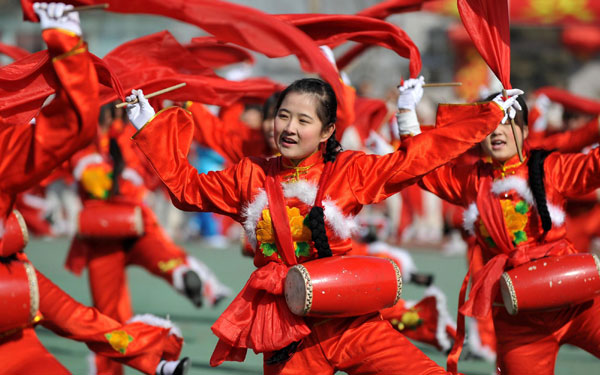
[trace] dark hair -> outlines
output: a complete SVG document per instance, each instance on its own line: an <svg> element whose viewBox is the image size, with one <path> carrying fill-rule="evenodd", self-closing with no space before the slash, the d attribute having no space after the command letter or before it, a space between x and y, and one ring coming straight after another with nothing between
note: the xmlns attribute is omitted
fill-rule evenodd
<svg viewBox="0 0 600 375"><path fill-rule="evenodd" d="M522 109L521 111L517 111L517 113L515 117L515 122L520 125L524 126L528 125L528 107L525 100L524 101L523 96L519 96L518 98L517 96L517 101L520 105ZM496 96L500 94L500 92L496 92L496 93L489 95L486 99L485 97L484 101L489 101L493 100Z"/></svg>
<svg viewBox="0 0 600 375"><path fill-rule="evenodd" d="M276 104L274 114L276 114L288 93L302 93L313 94L317 99L318 105L316 111L319 118L323 125L324 129L336 123L337 101L333 88L326 82L320 79L312 78L306 78L295 81L285 89L280 94ZM341 146L336 139L336 133L335 130L328 140L325 148L324 157L326 162L334 161L337 155L341 150Z"/></svg>
<svg viewBox="0 0 600 375"><path fill-rule="evenodd" d="M280 91L277 91L267 98L267 99L264 103L262 109L262 114L263 120L267 119L271 119L275 117L276 110L276 106L281 93Z"/></svg>
<svg viewBox="0 0 600 375"><path fill-rule="evenodd" d="M540 217L544 234L550 230L552 226L552 223L547 204L547 202L544 181L545 174L544 173L544 162L548 155L554 151L550 151L541 149L535 149L530 152L528 163L529 179L529 185L532 191L538 213Z"/></svg>

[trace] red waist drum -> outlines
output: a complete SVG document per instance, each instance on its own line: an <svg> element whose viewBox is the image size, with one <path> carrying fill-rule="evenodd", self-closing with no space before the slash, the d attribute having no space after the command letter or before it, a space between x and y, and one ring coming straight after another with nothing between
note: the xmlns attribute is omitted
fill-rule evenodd
<svg viewBox="0 0 600 375"><path fill-rule="evenodd" d="M5 222L4 227L4 234L0 241L0 256L7 257L24 249L28 242L28 232L26 224L21 214L17 210L13 210Z"/></svg>
<svg viewBox="0 0 600 375"><path fill-rule="evenodd" d="M290 268L285 280L285 296L288 307L294 314L302 316L329 317L344 317L368 314L396 304L400 298L402 287L400 268L390 259L366 256L336 256L307 262Z"/></svg>
<svg viewBox="0 0 600 375"><path fill-rule="evenodd" d="M144 234L144 226L143 222L142 211L139 206L116 204L104 202L92 202L85 205L79 215L78 224L78 234L80 237L93 238L123 238L138 237Z"/></svg>
<svg viewBox="0 0 600 375"><path fill-rule="evenodd" d="M35 270L31 264L18 261L12 261L6 264L0 264L0 336L4 333L11 330L25 327L33 322L39 308L39 296L37 280Z"/></svg>
<svg viewBox="0 0 600 375"><path fill-rule="evenodd" d="M560 256L542 258L525 264L503 273L500 283L500 287L503 301L509 314L514 315L520 311L531 310L544 310L581 303L591 299L600 294L600 262L596 255L588 254L572 254Z"/></svg>

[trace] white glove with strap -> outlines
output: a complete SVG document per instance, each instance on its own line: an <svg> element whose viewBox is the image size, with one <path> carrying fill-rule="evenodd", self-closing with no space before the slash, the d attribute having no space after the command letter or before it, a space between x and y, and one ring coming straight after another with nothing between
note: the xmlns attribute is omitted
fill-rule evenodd
<svg viewBox="0 0 600 375"><path fill-rule="evenodd" d="M137 98L138 102L134 104L127 104L126 110L128 117L131 123L139 130L155 115L155 111L143 94L142 90L136 90L132 90L132 95L126 97L126 101L131 102Z"/></svg>
<svg viewBox="0 0 600 375"><path fill-rule="evenodd" d="M42 30L50 29L54 28L68 30L79 36L82 34L78 12L64 13L68 10L73 9L73 5L67 5L63 3L43 3L37 2L33 4L33 9L40 19L40 23Z"/></svg>
<svg viewBox="0 0 600 375"><path fill-rule="evenodd" d="M423 92L424 77L422 76L416 78L412 78L405 81L398 89L399 91L399 95L397 103L398 105L398 109L408 109L414 111L417 105L422 98Z"/></svg>
<svg viewBox="0 0 600 375"><path fill-rule="evenodd" d="M544 94L540 94L536 99L535 103L535 107L539 113L539 115L533 125L533 129L538 132L545 131L548 125L548 117L551 104L551 100Z"/></svg>
<svg viewBox="0 0 600 375"><path fill-rule="evenodd" d="M514 119L516 115L516 110L522 110L521 106L517 101L518 96L524 94L524 91L517 89L506 90L506 100L501 92L492 100L496 103L505 111L505 115L500 123L505 123L509 118Z"/></svg>

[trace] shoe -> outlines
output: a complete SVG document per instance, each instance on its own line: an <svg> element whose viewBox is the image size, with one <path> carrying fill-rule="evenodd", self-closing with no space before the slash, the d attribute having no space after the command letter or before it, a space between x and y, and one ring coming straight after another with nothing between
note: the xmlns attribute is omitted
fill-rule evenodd
<svg viewBox="0 0 600 375"><path fill-rule="evenodd" d="M175 369L173 373L173 375L186 375L188 372L191 366L191 361L189 357L185 357L179 361L179 363Z"/></svg>
<svg viewBox="0 0 600 375"><path fill-rule="evenodd" d="M186 295L196 307L200 307L203 305L202 286L202 282L200 278L196 272L192 270L188 270L188 271L184 273L183 278L184 286L184 290Z"/></svg>
<svg viewBox="0 0 600 375"><path fill-rule="evenodd" d="M431 274L415 273L411 273L410 276L410 282L411 282L417 285L425 286L429 286L433 283L434 277L435 276Z"/></svg>

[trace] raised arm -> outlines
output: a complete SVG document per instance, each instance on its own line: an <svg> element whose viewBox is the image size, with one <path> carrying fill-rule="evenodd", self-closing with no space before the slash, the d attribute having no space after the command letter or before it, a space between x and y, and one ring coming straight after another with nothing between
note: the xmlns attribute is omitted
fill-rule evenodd
<svg viewBox="0 0 600 375"><path fill-rule="evenodd" d="M570 154L562 154L555 152L549 155L544 162L545 184L552 186L562 194L568 197L575 197L586 194L600 187L600 148L595 148L587 154L580 153Z"/></svg>
<svg viewBox="0 0 600 375"><path fill-rule="evenodd" d="M144 106L149 105L141 92L134 91L138 96L141 104L128 106L128 113L133 124L140 129L132 138L148 159L150 163L170 192L173 203L180 209L192 211L209 211L230 216L236 220L240 220L244 184L252 170L252 163L247 159L236 165L223 171L201 174L188 162L187 157L193 139L194 127L193 120L189 113L179 107L170 107L153 116L153 110L145 114ZM136 115L131 107L136 107L141 112Z"/></svg>
<svg viewBox="0 0 600 375"><path fill-rule="evenodd" d="M528 141L532 148L541 148L549 150L555 149L563 153L575 152L579 152L587 146L600 142L600 123L598 118L596 117L580 128L576 129L540 137L537 137Z"/></svg>

